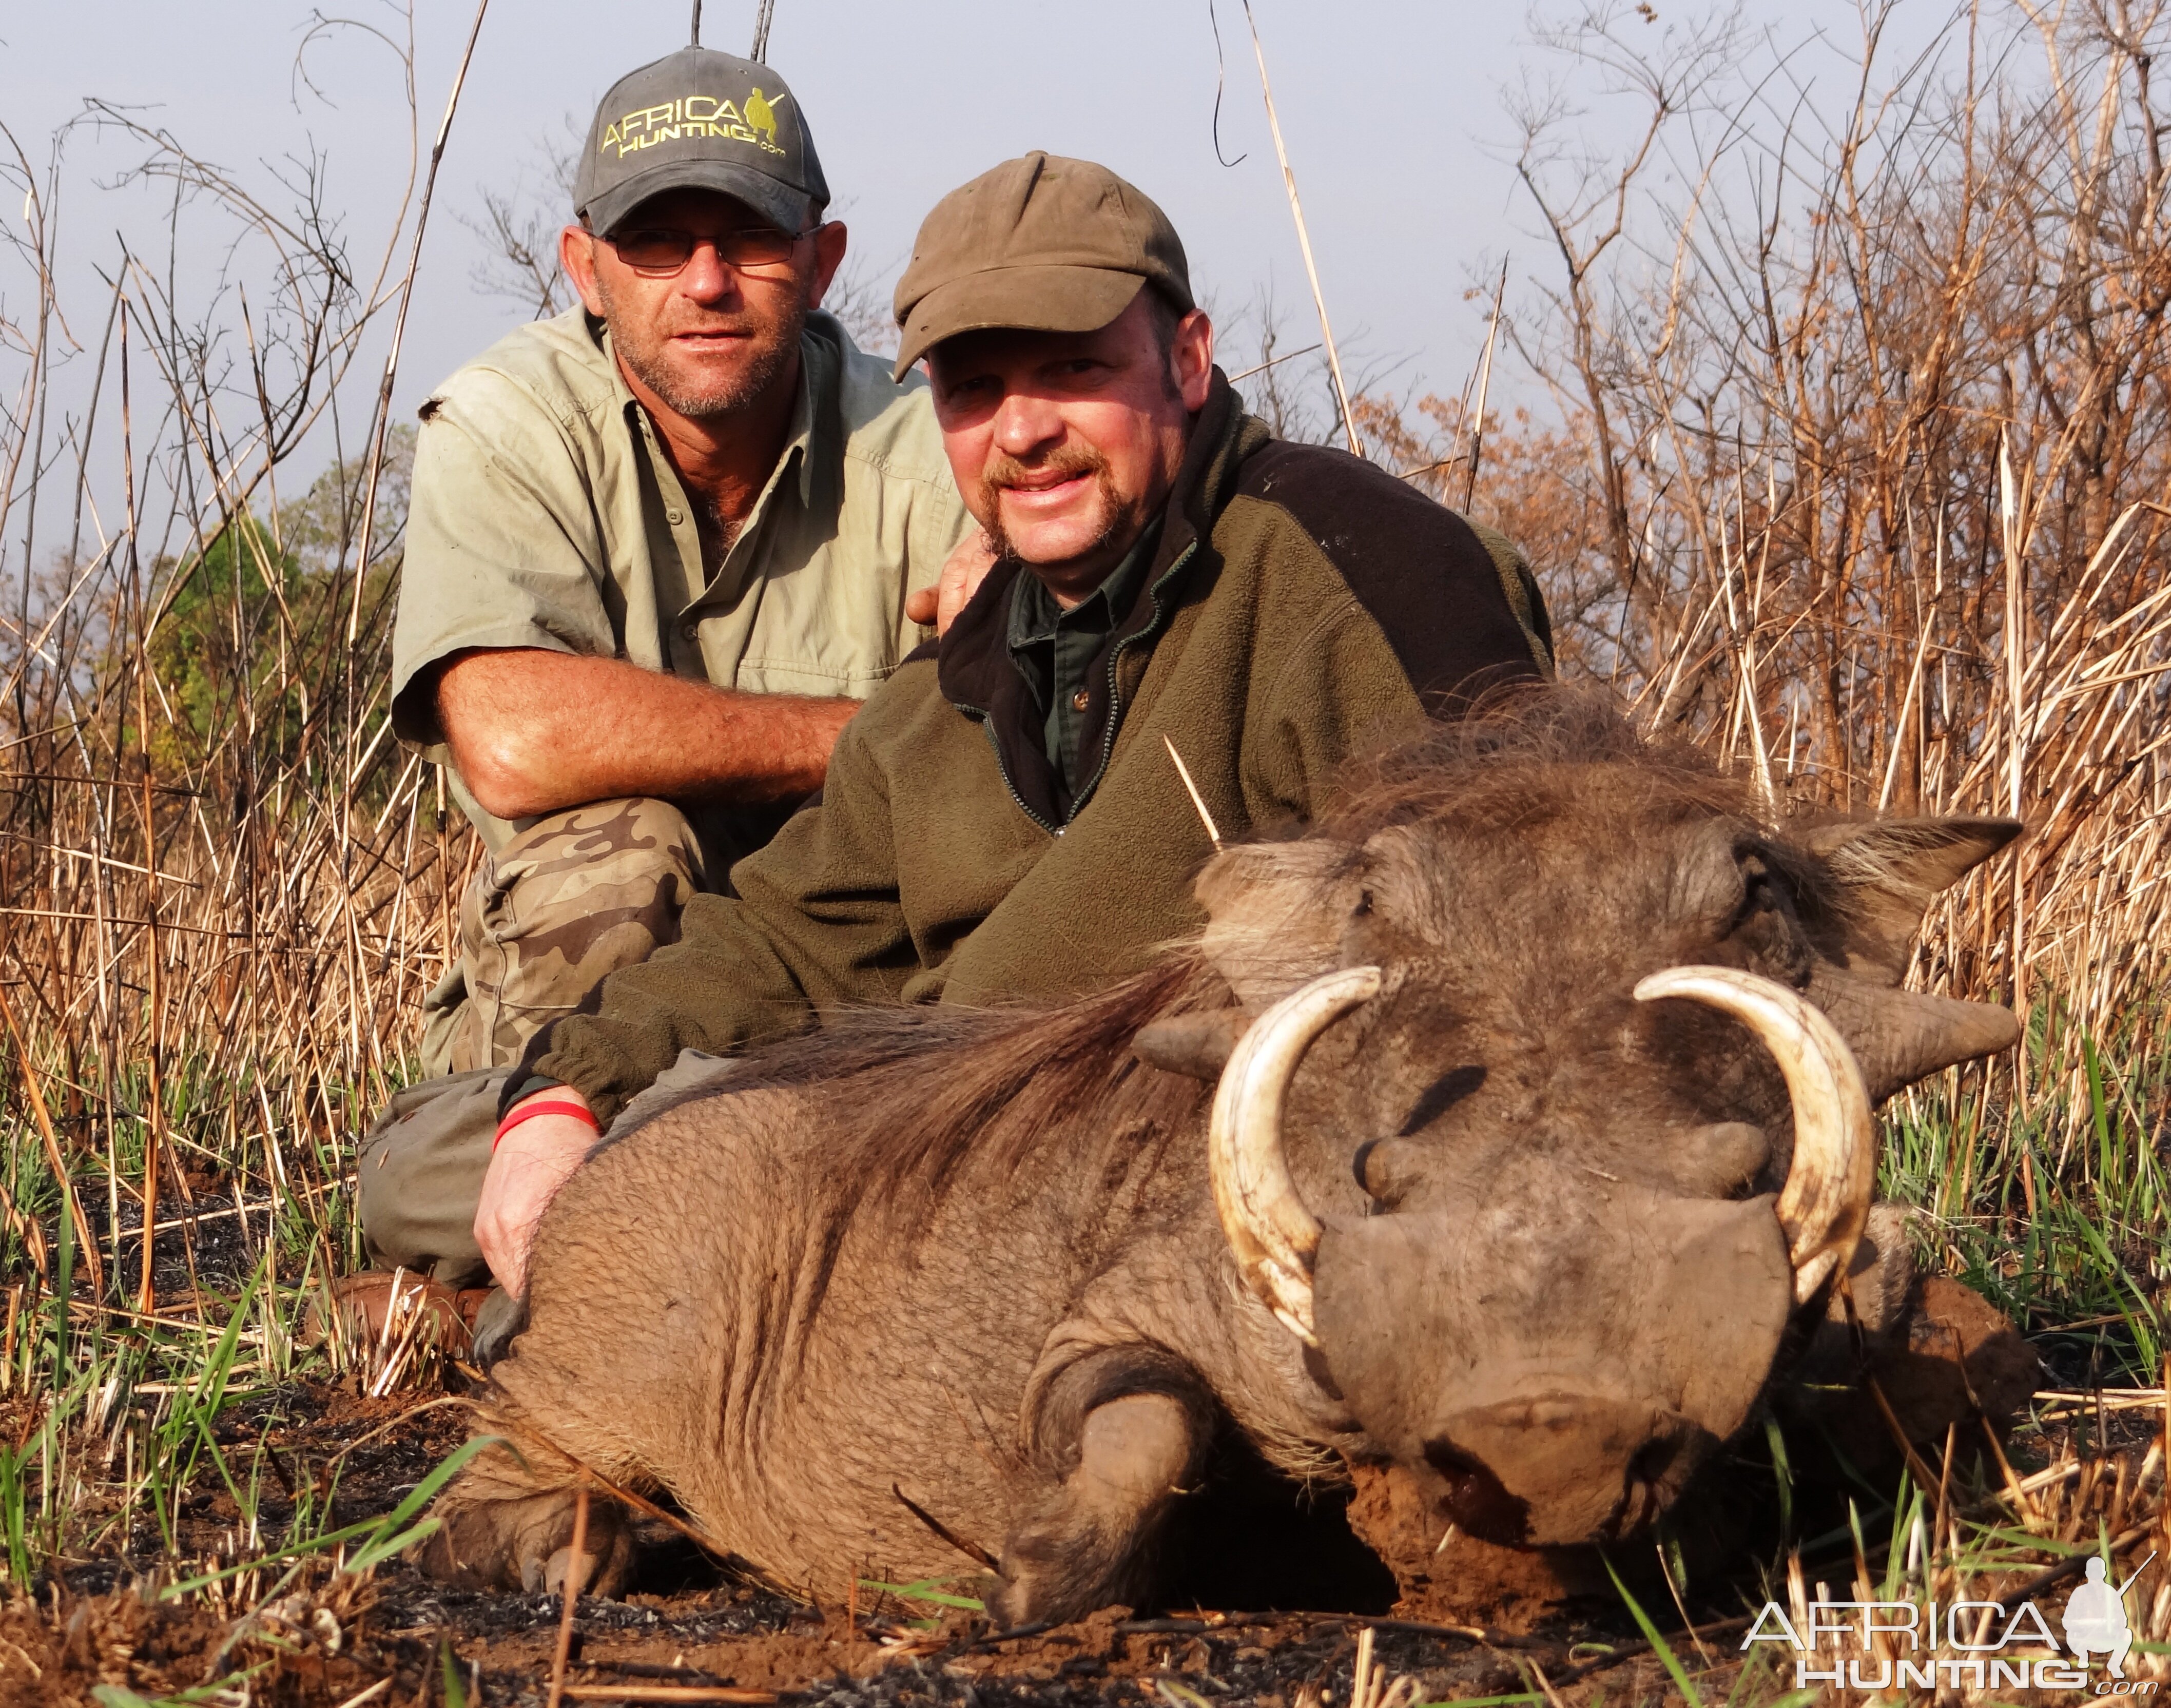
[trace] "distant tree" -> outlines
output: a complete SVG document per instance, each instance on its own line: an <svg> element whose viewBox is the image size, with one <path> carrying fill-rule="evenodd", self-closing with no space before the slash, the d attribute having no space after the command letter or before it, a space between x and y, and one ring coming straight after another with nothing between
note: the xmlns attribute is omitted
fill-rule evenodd
<svg viewBox="0 0 2171 1708"><path fill-rule="evenodd" d="M148 749L164 775L196 774L229 759L242 760L260 777L298 765L313 724L341 710L355 565L353 538L362 512L362 464L337 462L320 474L300 501L272 516L244 513L219 532L191 561L162 565L152 585L169 588L147 651L160 704L152 709ZM411 476L415 429L402 423L389 431L354 656L368 664L387 640ZM109 679L133 663L109 647L96 672Z"/></svg>

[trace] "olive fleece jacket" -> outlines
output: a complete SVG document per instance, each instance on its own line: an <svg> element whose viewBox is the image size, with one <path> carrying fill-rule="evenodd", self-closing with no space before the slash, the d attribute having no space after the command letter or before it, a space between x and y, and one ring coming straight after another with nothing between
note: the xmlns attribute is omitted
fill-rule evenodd
<svg viewBox="0 0 2171 1708"><path fill-rule="evenodd" d="M1344 758L1428 715L1453 715L1486 688L1549 674L1548 634L1534 581L1514 550L1374 466L1334 450L1274 441L1217 372L1171 496L1144 590L1096 659L1082 752L1097 755L1065 817L1044 747L1044 720L1005 645L1015 565L998 565L941 641L912 654L844 730L819 796L731 873L735 896L696 895L683 911L681 940L604 980L585 1008L539 1036L507 1086L508 1106L540 1079L579 1090L604 1124L688 1048L727 1055L850 1005L939 1001L984 1005L1068 998L1139 970L1160 949L1203 924L1191 885L1212 847L1163 742L1173 741L1225 840L1310 817Z"/></svg>

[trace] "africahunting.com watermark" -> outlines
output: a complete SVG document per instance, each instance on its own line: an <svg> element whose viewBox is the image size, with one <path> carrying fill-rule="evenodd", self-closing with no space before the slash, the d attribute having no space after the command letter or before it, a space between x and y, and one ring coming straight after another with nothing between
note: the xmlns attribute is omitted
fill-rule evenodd
<svg viewBox="0 0 2171 1708"><path fill-rule="evenodd" d="M1869 1690L1903 1688L2080 1689L2101 1696L2157 1695L2158 1681L2128 1679L2125 1664L2134 1641L2123 1599L2140 1570L2115 1587L2108 1582L2102 1559L2088 1561L2085 1581L2072 1592L2060 1616L2062 1642L2034 1600L1928 1602L1819 1599L1807 1604L1798 1623L1777 1602L1766 1602L1740 1645L1745 1652L1758 1643L1783 1644L1794 1652L1794 1687L1800 1690L1820 1685Z"/></svg>

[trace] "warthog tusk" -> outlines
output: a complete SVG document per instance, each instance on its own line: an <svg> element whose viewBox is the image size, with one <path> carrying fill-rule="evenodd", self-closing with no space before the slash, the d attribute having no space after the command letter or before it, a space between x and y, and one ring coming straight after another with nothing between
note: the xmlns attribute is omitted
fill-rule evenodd
<svg viewBox="0 0 2171 1708"><path fill-rule="evenodd" d="M1376 966L1340 970L1316 979L1270 1008L1243 1034L1220 1077L1209 1126L1209 1170L1219 1220L1246 1284L1289 1329L1315 1347L1311 1271L1322 1229L1304 1203L1286 1163L1281 1127L1286 1091L1309 1046L1337 1018L1379 992L1382 975Z"/></svg>
<svg viewBox="0 0 2171 1708"><path fill-rule="evenodd" d="M1688 966L1672 968L1645 977L1633 989L1638 1001L1672 997L1703 1004L1730 1015L1754 1032L1781 1068L1793 1105L1794 1134L1792 1163L1777 1208L1795 1272L1797 1303L1811 1298L1835 1268L1852 1259L1863 1227L1875 1184L1875 1132L1863 1076L1852 1052L1830 1018L1797 993L1772 981L1729 967Z"/></svg>

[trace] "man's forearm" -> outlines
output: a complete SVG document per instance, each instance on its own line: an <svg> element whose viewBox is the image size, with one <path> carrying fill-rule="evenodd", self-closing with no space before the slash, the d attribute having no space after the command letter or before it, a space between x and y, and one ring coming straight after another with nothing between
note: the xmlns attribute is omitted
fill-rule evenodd
<svg viewBox="0 0 2171 1708"><path fill-rule="evenodd" d="M754 804L796 798L820 787L835 737L859 705L852 699L739 693L644 669L625 661L518 648L458 654L441 672L437 689L438 718L461 777L482 807L501 818L518 818L602 799L628 795Z"/></svg>
<svg viewBox="0 0 2171 1708"><path fill-rule="evenodd" d="M579 1012L562 1017L533 1040L513 1078L523 1084L532 1074L576 1089L603 1125L690 1048L727 1057L800 1029L823 1012L898 1001L919 960L898 889L887 774L870 752L862 720L837 746L821 803L795 814L770 842L733 868L737 896L694 895L681 914L679 940L646 960L611 972ZM867 716L879 723L883 703L879 695Z"/></svg>

